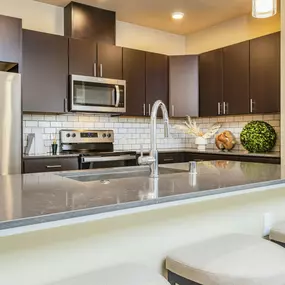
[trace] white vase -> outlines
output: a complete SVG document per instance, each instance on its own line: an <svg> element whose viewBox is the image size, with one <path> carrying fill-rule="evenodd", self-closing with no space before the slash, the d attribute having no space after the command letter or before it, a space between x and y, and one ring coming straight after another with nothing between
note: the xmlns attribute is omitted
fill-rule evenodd
<svg viewBox="0 0 285 285"><path fill-rule="evenodd" d="M197 137L195 141L196 146L197 144L197 149L200 151L205 151L206 149L207 141L208 140L202 137Z"/></svg>

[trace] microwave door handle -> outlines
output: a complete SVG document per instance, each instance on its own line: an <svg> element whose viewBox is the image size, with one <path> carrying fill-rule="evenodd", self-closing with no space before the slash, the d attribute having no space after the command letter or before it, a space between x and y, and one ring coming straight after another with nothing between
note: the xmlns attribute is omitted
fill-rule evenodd
<svg viewBox="0 0 285 285"><path fill-rule="evenodd" d="M116 102L115 107L118 107L120 102L120 90L118 85L115 85L116 95Z"/></svg>

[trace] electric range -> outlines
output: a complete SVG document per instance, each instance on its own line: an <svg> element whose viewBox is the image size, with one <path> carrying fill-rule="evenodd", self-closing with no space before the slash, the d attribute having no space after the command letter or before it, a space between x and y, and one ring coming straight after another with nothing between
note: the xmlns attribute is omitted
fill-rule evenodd
<svg viewBox="0 0 285 285"><path fill-rule="evenodd" d="M137 164L136 153L135 151L114 151L114 132L111 130L60 130L60 152L63 154L79 154L79 169L87 169L106 168L115 167L134 166Z"/></svg>

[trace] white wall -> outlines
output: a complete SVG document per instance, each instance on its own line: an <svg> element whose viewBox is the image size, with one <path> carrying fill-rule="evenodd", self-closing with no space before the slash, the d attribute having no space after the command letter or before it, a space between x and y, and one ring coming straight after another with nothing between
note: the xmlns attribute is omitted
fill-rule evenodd
<svg viewBox="0 0 285 285"><path fill-rule="evenodd" d="M117 38L116 36L117 45L131 48L172 55L175 54L185 54L186 44L186 37L172 34L123 22L117 21ZM23 27L28 29L55 34L64 35L64 23L63 8L58 7L41 3L31 0L1 0L0 10L0 14L21 18L23 19Z"/></svg>
<svg viewBox="0 0 285 285"><path fill-rule="evenodd" d="M188 35L186 39L186 54L197 54L226 46L248 40L254 38L280 31L280 14L278 14L274 17L263 19L254 19L251 15L239 17L222 23L200 31Z"/></svg>
<svg viewBox="0 0 285 285"><path fill-rule="evenodd" d="M1 0L0 9L0 14L14 17L23 18L23 26L25 29L29 29L44 32L55 34L63 35L64 28L63 21L63 9L55 6L45 4L31 0Z"/></svg>

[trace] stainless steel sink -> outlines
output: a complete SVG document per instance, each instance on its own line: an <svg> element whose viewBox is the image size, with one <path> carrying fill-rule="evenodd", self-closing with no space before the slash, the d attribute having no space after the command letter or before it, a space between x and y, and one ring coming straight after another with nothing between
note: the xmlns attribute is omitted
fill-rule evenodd
<svg viewBox="0 0 285 285"><path fill-rule="evenodd" d="M57 175L74 180L83 182L98 181L106 181L114 179L141 177L148 177L150 174L150 169L147 165L147 167L138 166L140 167L133 167L115 168L103 169L88 171L81 171L61 173ZM159 171L160 175L164 175L171 174L187 172L188 171L177 169L159 167Z"/></svg>

